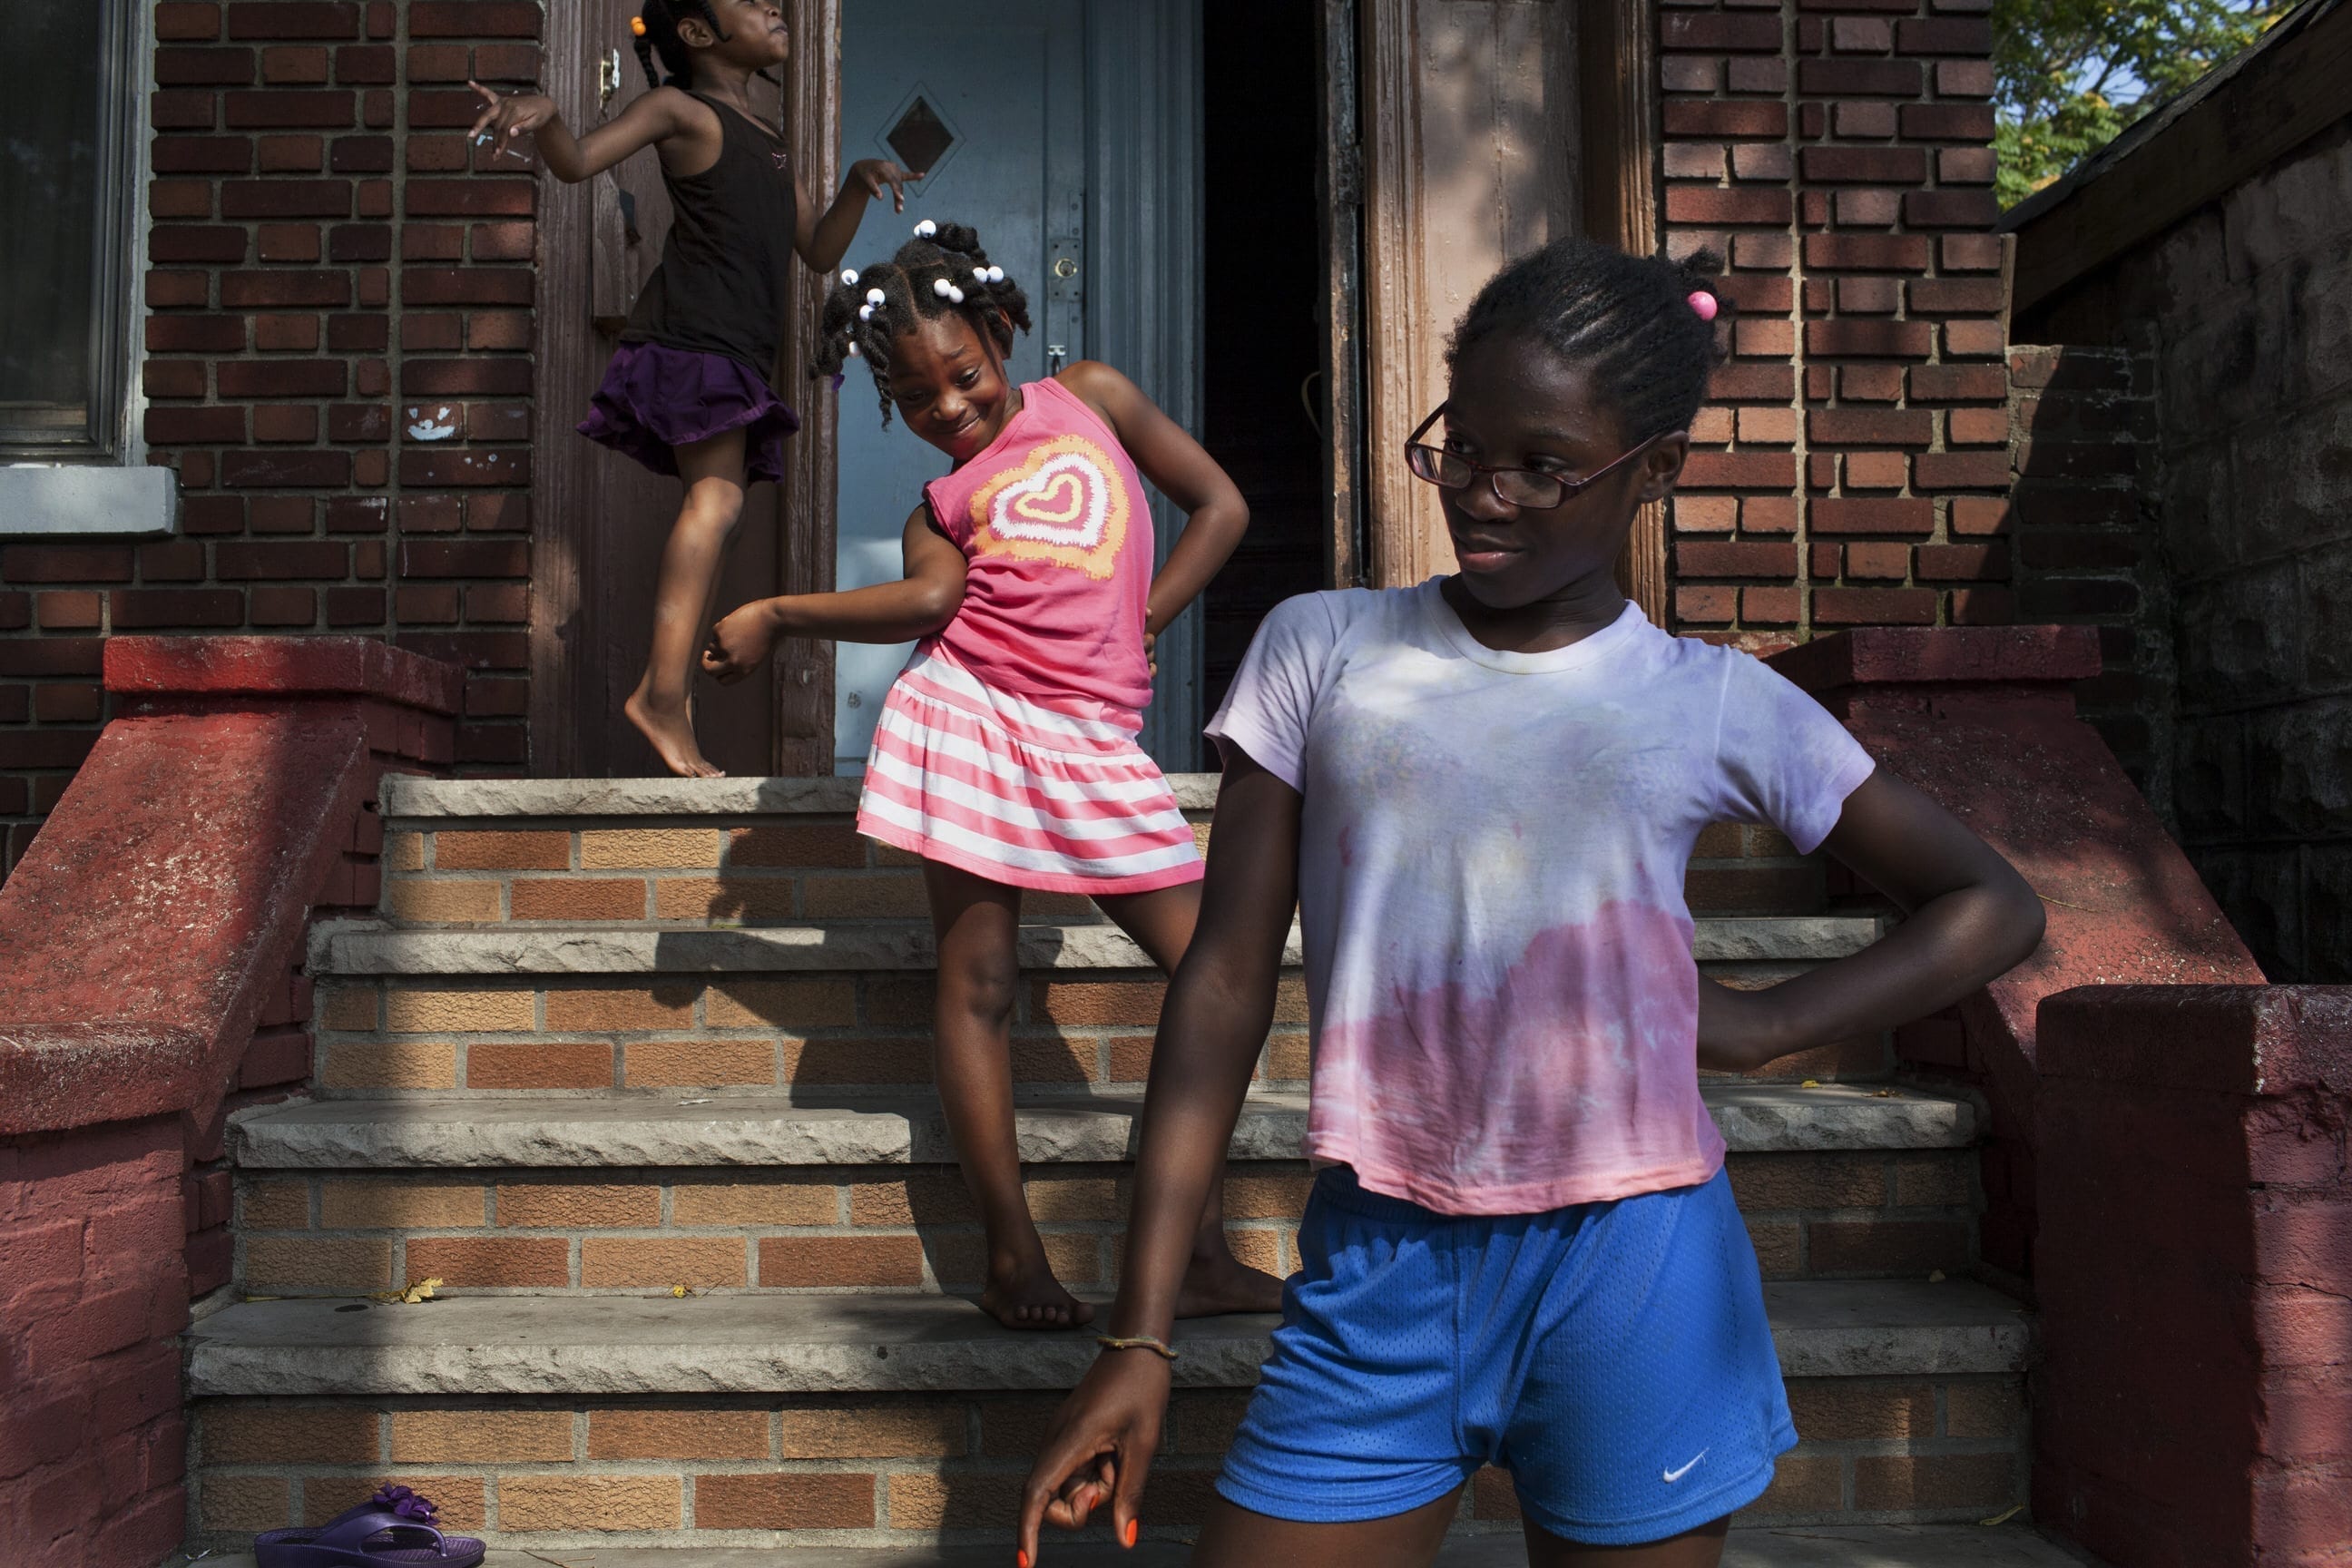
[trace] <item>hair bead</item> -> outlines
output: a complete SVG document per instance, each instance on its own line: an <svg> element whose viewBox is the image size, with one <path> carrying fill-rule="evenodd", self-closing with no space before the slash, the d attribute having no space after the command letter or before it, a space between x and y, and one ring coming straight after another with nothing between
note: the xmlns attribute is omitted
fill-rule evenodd
<svg viewBox="0 0 2352 1568"><path fill-rule="evenodd" d="M929 239L935 237L938 232L938 225L932 220L926 218L919 221L914 226L913 232L918 237Z"/></svg>
<svg viewBox="0 0 2352 1568"><path fill-rule="evenodd" d="M1688 304L1701 321L1711 322L1717 319L1719 308L1717 300L1712 292L1702 289L1694 291L1688 297Z"/></svg>
<svg viewBox="0 0 2352 1568"><path fill-rule="evenodd" d="M646 36L646 26L641 15L630 17L629 29L633 37L641 38Z"/></svg>
<svg viewBox="0 0 2352 1568"><path fill-rule="evenodd" d="M844 286L854 286L859 281L859 274L855 268L842 270L840 279Z"/></svg>
<svg viewBox="0 0 2352 1568"><path fill-rule="evenodd" d="M867 290L865 299L867 304L877 307L886 302L887 296L880 288L872 288Z"/></svg>

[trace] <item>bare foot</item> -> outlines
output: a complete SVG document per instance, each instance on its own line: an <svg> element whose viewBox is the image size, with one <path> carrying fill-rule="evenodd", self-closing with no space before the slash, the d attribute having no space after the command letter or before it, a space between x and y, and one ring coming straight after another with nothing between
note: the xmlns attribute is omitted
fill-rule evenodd
<svg viewBox="0 0 2352 1568"><path fill-rule="evenodd" d="M1095 1307L1072 1296L1061 1287L1041 1257L1029 1268L1014 1265L992 1266L990 1278L977 1303L1006 1328L1028 1330L1055 1330L1082 1326L1093 1321Z"/></svg>
<svg viewBox="0 0 2352 1568"><path fill-rule="evenodd" d="M1283 1282L1266 1272L1243 1264L1229 1250L1220 1247L1209 1253L1196 1251L1191 1258L1176 1300L1175 1316L1181 1319L1235 1313L1278 1312L1282 1306Z"/></svg>
<svg viewBox="0 0 2352 1568"><path fill-rule="evenodd" d="M672 773L685 778L723 777L723 773L702 757L694 735L689 710L682 708L674 711L664 711L650 701L641 687L624 701L625 715L646 737Z"/></svg>

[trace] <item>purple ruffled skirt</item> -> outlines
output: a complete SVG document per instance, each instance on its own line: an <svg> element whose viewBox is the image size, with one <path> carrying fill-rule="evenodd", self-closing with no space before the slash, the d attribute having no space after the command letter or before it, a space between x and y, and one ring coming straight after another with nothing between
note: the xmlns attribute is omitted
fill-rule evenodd
<svg viewBox="0 0 2352 1568"><path fill-rule="evenodd" d="M591 414L576 426L580 434L628 456L656 473L674 477L678 471L673 449L740 427L746 430L746 481L781 481L783 474L782 439L799 430L800 419L753 371L726 355L645 342L619 345L592 401Z"/></svg>

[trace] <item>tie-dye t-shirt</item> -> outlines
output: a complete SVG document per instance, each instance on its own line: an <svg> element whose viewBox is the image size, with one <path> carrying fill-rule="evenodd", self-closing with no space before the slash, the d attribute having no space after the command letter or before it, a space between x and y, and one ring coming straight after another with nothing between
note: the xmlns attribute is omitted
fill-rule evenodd
<svg viewBox="0 0 2352 1568"><path fill-rule="evenodd" d="M1302 793L1299 897L1314 1048L1307 1156L1352 1167L1362 1185L1448 1214L1526 1213L1694 1184L1712 1177L1725 1149L1699 1096L1696 1054L1697 981L1683 877L1696 836L1713 821L1768 822L1809 852L1829 833L1873 763L1832 715L1754 657L1662 633L1631 605L1611 626L1555 652L1519 655L1488 649L1471 636L1432 580L1414 589L1318 593L1282 603L1264 623L1210 731Z"/></svg>

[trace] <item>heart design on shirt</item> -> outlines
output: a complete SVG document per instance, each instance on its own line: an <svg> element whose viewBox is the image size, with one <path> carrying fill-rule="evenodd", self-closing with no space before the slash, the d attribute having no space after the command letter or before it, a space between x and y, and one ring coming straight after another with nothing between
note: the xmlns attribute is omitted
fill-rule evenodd
<svg viewBox="0 0 2352 1568"><path fill-rule="evenodd" d="M1111 578L1127 536L1129 507L1127 488L1116 479L1116 464L1099 446L1074 434L1040 443L1021 464L998 473L974 493L971 504L974 552L1057 563L1102 581Z"/></svg>
<svg viewBox="0 0 2352 1568"><path fill-rule="evenodd" d="M1012 502L1012 515L1031 522L1045 524L1067 524L1076 521L1087 505L1087 485L1074 473L1065 471L1055 474L1045 489L1025 489Z"/></svg>

